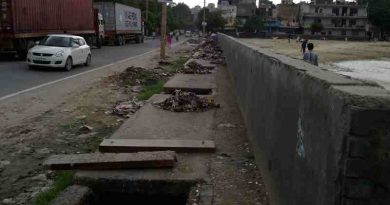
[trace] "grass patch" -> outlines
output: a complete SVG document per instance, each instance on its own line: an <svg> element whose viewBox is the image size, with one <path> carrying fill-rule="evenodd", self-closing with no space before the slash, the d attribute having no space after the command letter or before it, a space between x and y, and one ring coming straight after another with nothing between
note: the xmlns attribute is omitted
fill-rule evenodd
<svg viewBox="0 0 390 205"><path fill-rule="evenodd" d="M47 191L41 193L33 199L33 205L48 205L58 194L69 186L73 183L74 175L74 173L69 171L62 171L64 172L59 172L59 173L54 183L52 188Z"/></svg>
<svg viewBox="0 0 390 205"><path fill-rule="evenodd" d="M176 72L183 67L183 65L187 62L187 58L180 57L182 58L179 58L174 61L168 66L167 65L166 70L170 72L170 73L174 73Z"/></svg>
<svg viewBox="0 0 390 205"><path fill-rule="evenodd" d="M92 137L92 138L88 140L87 144L87 148L86 148L88 152L95 152L99 147L104 138L112 135L118 127L104 127L97 130L97 135Z"/></svg>
<svg viewBox="0 0 390 205"><path fill-rule="evenodd" d="M147 100L152 96L155 94L156 94L160 93L163 89L164 82L163 81L159 81L155 84L145 86L142 92L137 95L137 97L138 99L144 101L142 100Z"/></svg>
<svg viewBox="0 0 390 205"><path fill-rule="evenodd" d="M59 126L62 130L67 131L74 131L78 129L84 124L85 124L85 119L69 119L67 122L63 123L62 122Z"/></svg>

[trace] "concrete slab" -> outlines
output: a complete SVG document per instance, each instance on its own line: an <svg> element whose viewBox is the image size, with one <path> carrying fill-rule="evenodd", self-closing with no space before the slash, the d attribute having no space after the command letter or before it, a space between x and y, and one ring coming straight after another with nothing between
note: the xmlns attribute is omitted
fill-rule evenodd
<svg viewBox="0 0 390 205"><path fill-rule="evenodd" d="M99 151L107 153L126 153L148 151L172 151L184 153L213 153L215 150L215 145L214 141L208 140L183 140L161 139L106 139L99 145Z"/></svg>
<svg viewBox="0 0 390 205"><path fill-rule="evenodd" d="M204 153L198 154L181 154L177 156L178 163L171 169L147 169L127 170L105 171L81 171L76 174L76 180L78 184L86 185L92 187L97 187L102 189L107 188L111 191L130 192L147 190L149 194L153 190L176 193L183 190L182 186L177 184L184 182L194 185L205 180L209 180L209 166L211 154ZM153 105L153 103L160 102L171 95L158 94L153 96L148 101L136 114L132 116L112 135L111 139L163 139L186 140L212 140L212 129L214 121L215 110L211 110L199 113L176 113L159 109Z"/></svg>
<svg viewBox="0 0 390 205"><path fill-rule="evenodd" d="M48 158L43 164L46 168L53 170L71 170L75 169L82 170L96 170L119 169L144 168L169 168L173 167L176 161L176 153L171 151L161 151L159 152L143 152L133 153L105 154L98 153L88 154L66 155L53 155Z"/></svg>
<svg viewBox="0 0 390 205"><path fill-rule="evenodd" d="M164 139L187 140L211 140L212 128L215 110L209 110L205 112L187 113L176 113L160 109L151 104L160 102L169 97L169 95L158 94L153 96L144 107L143 107L134 115L130 118L113 134L112 139Z"/></svg>
<svg viewBox="0 0 390 205"><path fill-rule="evenodd" d="M171 93L176 90L179 89L184 91L193 92L197 94L210 94L216 87L215 83L214 82L214 75L210 74L210 75L185 74L184 74L176 74L175 76L164 85L164 91L167 93Z"/></svg>
<svg viewBox="0 0 390 205"><path fill-rule="evenodd" d="M153 194L154 191L158 194L165 193L178 193L183 192L184 188L182 187L188 188L193 185L206 181L209 181L208 170L209 172L209 154L181 154L177 156L179 163L172 169L148 169L126 170L100 171L80 171L76 173L75 178L76 184L83 185L97 189L103 190L108 190L112 192L127 192L125 193L143 192Z"/></svg>

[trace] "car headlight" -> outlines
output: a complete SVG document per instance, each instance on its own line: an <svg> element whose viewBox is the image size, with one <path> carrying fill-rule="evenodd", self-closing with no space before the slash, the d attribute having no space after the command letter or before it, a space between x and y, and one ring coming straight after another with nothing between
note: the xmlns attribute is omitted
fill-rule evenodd
<svg viewBox="0 0 390 205"><path fill-rule="evenodd" d="M59 51L54 55L57 57L62 57L64 53L64 51Z"/></svg>

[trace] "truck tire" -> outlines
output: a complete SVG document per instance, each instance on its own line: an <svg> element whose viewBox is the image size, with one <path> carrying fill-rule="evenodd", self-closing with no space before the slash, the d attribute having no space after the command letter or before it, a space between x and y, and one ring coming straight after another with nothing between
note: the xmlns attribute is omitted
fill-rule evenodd
<svg viewBox="0 0 390 205"><path fill-rule="evenodd" d="M20 60L26 60L28 51L24 49L20 49L22 50L17 50L17 59Z"/></svg>
<svg viewBox="0 0 390 205"><path fill-rule="evenodd" d="M103 42L101 37L97 37L96 41L96 45L98 49L101 49Z"/></svg>
<svg viewBox="0 0 390 205"><path fill-rule="evenodd" d="M115 41L115 45L117 46L121 46L121 39L120 41L121 37L122 36L116 36Z"/></svg>
<svg viewBox="0 0 390 205"><path fill-rule="evenodd" d="M142 36L138 35L136 37L136 43L139 44L141 43L141 37Z"/></svg>

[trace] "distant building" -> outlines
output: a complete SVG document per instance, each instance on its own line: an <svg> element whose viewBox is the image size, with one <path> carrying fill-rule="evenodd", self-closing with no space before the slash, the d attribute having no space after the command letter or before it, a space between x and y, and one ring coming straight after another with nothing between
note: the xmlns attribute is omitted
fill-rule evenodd
<svg viewBox="0 0 390 205"><path fill-rule="evenodd" d="M210 12L216 11L217 9L214 3L209 3L207 7L208 8Z"/></svg>
<svg viewBox="0 0 390 205"><path fill-rule="evenodd" d="M243 24L245 24L246 20L255 15L256 15L257 6L256 5L256 0L238 0L238 3L235 4L234 0L231 2L233 2L232 5L236 5L237 7L237 19Z"/></svg>
<svg viewBox="0 0 390 205"><path fill-rule="evenodd" d="M268 0L259 0L259 5L257 10L257 14L265 19L272 19L273 17L274 11L276 8L272 1Z"/></svg>
<svg viewBox="0 0 390 205"><path fill-rule="evenodd" d="M191 12L193 16L194 21L197 21L199 12L203 9L202 8L201 6L195 6L195 7L191 9Z"/></svg>
<svg viewBox="0 0 390 205"><path fill-rule="evenodd" d="M311 0L311 4L332 4L333 2L333 0Z"/></svg>
<svg viewBox="0 0 390 205"><path fill-rule="evenodd" d="M229 1L225 0L226 1L220 1L220 3L218 6L218 10L220 10L222 14L222 16L226 21L225 29L228 28L234 28L236 23L237 10L237 6L233 5L230 4Z"/></svg>
<svg viewBox="0 0 390 205"><path fill-rule="evenodd" d="M332 38L346 38L361 39L366 38L368 28L367 5L359 5L354 2L348 2L341 0L335 2L324 0L323 1L317 0L309 4L300 4L300 15L301 25L304 29L304 35L314 35ZM313 31L311 28L313 24L322 25L322 30L318 32Z"/></svg>
<svg viewBox="0 0 390 205"><path fill-rule="evenodd" d="M293 4L294 3L293 0L282 0L281 3L282 4Z"/></svg>
<svg viewBox="0 0 390 205"><path fill-rule="evenodd" d="M290 3L283 3L276 6L276 19L280 20L281 28L285 28L288 30L295 29L299 29L300 24L299 23L299 14L300 8L298 4Z"/></svg>

